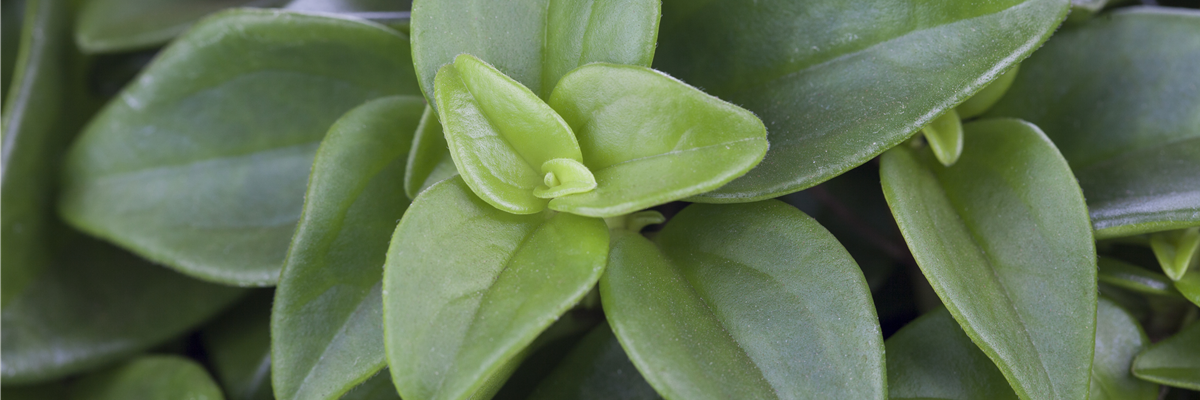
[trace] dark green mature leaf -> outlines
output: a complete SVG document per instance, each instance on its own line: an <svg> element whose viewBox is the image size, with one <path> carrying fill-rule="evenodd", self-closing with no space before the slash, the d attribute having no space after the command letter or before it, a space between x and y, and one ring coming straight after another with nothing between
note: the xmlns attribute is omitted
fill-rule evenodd
<svg viewBox="0 0 1200 400"><path fill-rule="evenodd" d="M967 4L952 0L911 2L907 0L759 0L725 1L667 0L663 6L663 21L656 67L721 98L751 110L766 122L771 148L762 164L745 176L703 197L707 202L737 202L774 197L813 186L865 162L902 141L997 78L1043 43L1065 17L1068 0L985 0Z"/></svg>
<svg viewBox="0 0 1200 400"><path fill-rule="evenodd" d="M201 337L207 354L219 382L230 400L272 400L271 374L270 327L272 291L264 289L250 295L238 305L201 331Z"/></svg>
<svg viewBox="0 0 1200 400"><path fill-rule="evenodd" d="M4 60L15 64L14 82L16 86L6 98L0 128L3 141L0 159L0 231L0 263L3 267L0 282L0 305L5 305L35 279L52 257L50 250L52 199L57 161L75 125L63 122L71 117L72 85L68 71L69 21L71 15L68 2L63 0L29 0L26 10L11 10L6 3L4 12L23 11L28 12L24 32L18 32L19 44L24 48L18 60ZM6 47L11 38L4 36Z"/></svg>
<svg viewBox="0 0 1200 400"><path fill-rule="evenodd" d="M396 386L405 400L456 399L491 396L516 365L522 352L551 323L586 295L601 276L608 251L608 231L602 220L552 212L530 215L517 215L498 210L474 195L461 178L454 178L433 186L418 196L397 227L387 254L383 288L385 337L389 365Z"/></svg>
<svg viewBox="0 0 1200 400"><path fill-rule="evenodd" d="M91 0L82 3L83 7L75 27L75 43L86 53L106 53L144 49L160 45L182 33L195 22L208 15L227 8L252 5L265 5L279 2L272 0Z"/></svg>
<svg viewBox="0 0 1200 400"><path fill-rule="evenodd" d="M991 400L1008 399L1017 400L1017 396L994 363L974 344L944 307L926 314L905 326L886 341L888 387L888 394L890 399L933 398L955 400Z"/></svg>
<svg viewBox="0 0 1200 400"><path fill-rule="evenodd" d="M1009 92L987 115L1019 117L1040 126L1054 142L1071 166L1085 194L1097 239L1182 228L1200 225L1200 91L1195 89L1200 83L1195 65L1200 65L1200 12L1191 10L1139 7L1120 10L1073 29L1065 29L1022 65L1021 70Z"/></svg>
<svg viewBox="0 0 1200 400"><path fill-rule="evenodd" d="M810 217L778 201L735 205L691 205L675 216L657 236L658 246L638 234L614 229L608 269L601 281L600 289L606 315L618 339L646 380L668 399L834 398L881 399L886 397L882 339L868 288L858 267L836 240Z"/></svg>
<svg viewBox="0 0 1200 400"><path fill-rule="evenodd" d="M583 152L583 163L595 174L596 190L554 198L550 203L550 209L595 217L613 217L713 190L748 171L760 162L768 147L763 123L750 112L711 96L657 71L644 67L597 63L578 68L564 76L552 94L549 103L573 129Z"/></svg>
<svg viewBox="0 0 1200 400"><path fill-rule="evenodd" d="M305 201L305 208L281 275L272 316L273 379L276 399L334 399L378 372L385 364L382 318L382 271L391 233L409 205L401 183L413 134L425 105L420 96L396 96L373 100L353 109L335 123L318 150Z"/></svg>
<svg viewBox="0 0 1200 400"><path fill-rule="evenodd" d="M1094 350L1096 292L1096 252L1083 198L1066 162L1046 136L1034 126L1018 120L987 120L966 125L963 156L953 167L942 167L927 148L917 152L903 145L883 155L881 173L884 192L912 253L927 279L967 334L994 361L1023 399L1045 396L1058 399L1086 398L1089 366Z"/></svg>
<svg viewBox="0 0 1200 400"><path fill-rule="evenodd" d="M110 370L86 376L72 385L70 400L146 400L169 399L209 400L220 400L224 398L220 389L200 364L178 356L144 356Z"/></svg>
<svg viewBox="0 0 1200 400"><path fill-rule="evenodd" d="M1200 390L1200 323L1193 323L1176 335L1155 344L1137 356L1133 364L1133 374L1142 379L1166 385L1196 390Z"/></svg>
<svg viewBox="0 0 1200 400"><path fill-rule="evenodd" d="M1131 372L1134 358L1151 343L1145 333L1134 317L1111 300L1102 297L1098 303L1094 361L1092 366L1089 399L1094 400L1154 400L1158 398L1159 387L1153 383L1137 379Z"/></svg>
<svg viewBox="0 0 1200 400"><path fill-rule="evenodd" d="M47 381L106 364L146 349L191 329L236 300L245 290L201 282L149 263L114 247L63 229L55 231L62 244L56 247L58 258L4 306L0 319L0 354L0 378L5 385Z"/></svg>
<svg viewBox="0 0 1200 400"><path fill-rule="evenodd" d="M307 174L319 141L336 118L367 100L393 94L416 94L404 36L377 25L339 18L261 10L238 10L207 18L161 53L155 61L95 119L69 153L61 212L75 227L125 246L148 258L202 279L241 285L274 285L301 210Z"/></svg>
<svg viewBox="0 0 1200 400"><path fill-rule="evenodd" d="M612 399L637 400L642 399L651 400L660 398L653 388L642 377L627 356L609 326L605 323L595 328L575 346L562 362L544 379L528 399L535 400L547 400L570 399L584 400L591 399L599 400Z"/></svg>
<svg viewBox="0 0 1200 400"><path fill-rule="evenodd" d="M0 3L0 34L0 73L0 100L6 100L8 90L15 67L21 42L26 0L11 0Z"/></svg>
<svg viewBox="0 0 1200 400"><path fill-rule="evenodd" d="M1130 290L1147 294L1170 296L1176 296L1180 293L1174 289L1172 281L1164 275L1109 257L1100 257L1098 261L1098 277L1099 281Z"/></svg>
<svg viewBox="0 0 1200 400"><path fill-rule="evenodd" d="M450 178L458 173L449 150L441 125L436 114L431 107L426 106L414 136L410 152L408 156L404 179L406 195L411 199L415 199L418 194L434 184Z"/></svg>
<svg viewBox="0 0 1200 400"><path fill-rule="evenodd" d="M452 62L459 54L468 53L486 61L542 98L547 98L561 76L579 66L593 62L605 62L649 66L653 58L658 30L660 7L659 0L526 0L499 2L488 0L416 0L413 5L412 16L413 58L422 89L430 104L434 104L434 78L441 67Z"/></svg>

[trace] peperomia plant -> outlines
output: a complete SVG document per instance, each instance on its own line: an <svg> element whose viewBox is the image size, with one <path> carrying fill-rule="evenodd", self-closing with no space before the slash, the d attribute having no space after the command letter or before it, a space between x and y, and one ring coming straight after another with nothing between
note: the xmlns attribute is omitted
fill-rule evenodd
<svg viewBox="0 0 1200 400"><path fill-rule="evenodd" d="M1200 12L1188 4L1143 5L1095 0L910 1L906 0L418 0L413 4L367 0L221 1L171 0L4 0L3 9L2 241L0 245L0 393L14 399L826 399L1200 399L1200 83Z"/></svg>

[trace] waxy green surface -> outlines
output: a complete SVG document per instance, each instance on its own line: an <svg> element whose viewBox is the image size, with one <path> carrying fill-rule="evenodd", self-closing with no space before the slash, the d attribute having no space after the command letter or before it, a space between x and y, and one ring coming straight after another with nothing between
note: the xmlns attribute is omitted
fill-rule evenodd
<svg viewBox="0 0 1200 400"><path fill-rule="evenodd" d="M334 121L348 110L368 100L389 95L417 93L404 36L378 25L347 19L275 11L241 10L226 12L203 20L166 49L92 121L68 153L60 212L73 226L121 245L149 259L201 279L244 286L270 286L276 282L303 204L308 172L319 142Z"/></svg>
<svg viewBox="0 0 1200 400"><path fill-rule="evenodd" d="M781 202L769 201L751 204L727 205L691 205L673 218L652 242L638 233L614 229L608 267L599 287L605 314L623 348L646 380L666 399L764 399L824 397L867 399L886 399L882 338L870 294L860 270L841 245L811 218Z"/></svg>
<svg viewBox="0 0 1200 400"><path fill-rule="evenodd" d="M1095 345L1095 355L1092 367L1089 400L1154 400L1158 398L1160 389L1157 384L1136 378L1131 371L1135 357L1151 344L1142 328L1134 317L1116 303L1106 298L1100 298L1097 307L1097 321Z"/></svg>
<svg viewBox="0 0 1200 400"><path fill-rule="evenodd" d="M886 198L912 253L927 280L969 337L994 361L1021 398L1083 399L1087 396L1089 367L1094 351L1097 280L1096 253L1083 197L1067 164L1052 143L1036 126L1015 119L992 119L965 125L963 157L952 167L941 166L928 149L914 150L902 145L886 153L881 160L881 178Z"/></svg>
<svg viewBox="0 0 1200 400"><path fill-rule="evenodd" d="M1200 324L1194 322L1172 337L1154 344L1137 356L1133 364L1132 371L1138 378L1171 386L1196 390L1200 390Z"/></svg>
<svg viewBox="0 0 1200 400"><path fill-rule="evenodd" d="M417 197L397 227L387 254L383 287L385 342L391 374L401 397L407 400L436 399L460 399L491 396L516 366L528 346L562 314L581 300L598 281L608 256L608 230L603 221L565 213L518 215L498 210L475 195L460 177L438 183Z"/></svg>
<svg viewBox="0 0 1200 400"><path fill-rule="evenodd" d="M213 400L221 400L225 398L217 385L201 365L192 360L176 356L144 356L108 370L86 376L72 384L70 400L140 400L163 399Z"/></svg>
<svg viewBox="0 0 1200 400"><path fill-rule="evenodd" d="M1016 400L1018 397L995 364L975 345L944 307L926 314L911 322L886 340L888 385L888 394L891 399L933 398L951 400Z"/></svg>
<svg viewBox="0 0 1200 400"><path fill-rule="evenodd" d="M1098 281L1145 294L1168 296L1178 296L1179 292L1174 289L1173 281L1163 274L1143 268L1110 257L1100 257L1098 261Z"/></svg>
<svg viewBox="0 0 1200 400"><path fill-rule="evenodd" d="M392 231L409 205L401 184L413 135L425 105L421 96L395 96L373 100L351 110L334 124L318 149L307 191L304 210L290 249L277 290L272 315L272 378L276 399L336 399L381 370L386 364L383 337L382 271Z"/></svg>
<svg viewBox="0 0 1200 400"><path fill-rule="evenodd" d="M93 0L82 2L83 6L75 25L75 41L81 50L88 53L110 53L145 49L163 44L187 30L192 24L208 15L227 8L278 3L282 1L234 0Z"/></svg>
<svg viewBox="0 0 1200 400"><path fill-rule="evenodd" d="M1195 66L1200 64L1200 11L1175 8L1135 7L1123 9L1060 32L1041 49L1021 65L1021 70L1007 94L987 115L1023 118L1041 127L1065 156L1085 193L1096 237L1100 239L1183 228L1200 225L1200 91L1194 90L1200 82Z"/></svg>
<svg viewBox="0 0 1200 400"><path fill-rule="evenodd" d="M742 202L779 196L810 187L860 165L910 137L937 117L972 96L1040 46L1053 33L1067 13L1068 0L983 0L965 5L962 1L854 0L753 0L728 1L666 0L663 5L661 29L655 67L755 113L766 125L771 148L760 167L703 198L708 202Z"/></svg>

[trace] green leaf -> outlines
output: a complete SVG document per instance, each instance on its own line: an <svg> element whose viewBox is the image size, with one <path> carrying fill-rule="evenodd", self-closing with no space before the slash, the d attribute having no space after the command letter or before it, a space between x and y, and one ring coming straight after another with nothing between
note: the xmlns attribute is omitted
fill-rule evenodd
<svg viewBox="0 0 1200 400"><path fill-rule="evenodd" d="M761 121L750 112L711 96L657 71L642 67L598 63L581 67L564 76L548 102L573 129L583 151L583 163L594 173L598 186L593 191L556 198L550 202L550 209L597 217L613 217L713 190L748 171L760 162L768 147L765 129Z"/></svg>
<svg viewBox="0 0 1200 400"><path fill-rule="evenodd" d="M642 377L627 356L607 323L595 328L575 346L562 362L544 379L528 399L535 400L556 400L560 399L595 400L613 399L636 400L642 399L651 400L660 398L653 388Z"/></svg>
<svg viewBox="0 0 1200 400"><path fill-rule="evenodd" d="M667 399L835 398L882 399L886 396L882 339L870 294L860 270L839 243L811 218L779 201L733 205L691 205L675 216L657 236L658 245L633 232L614 229L608 269L599 284L605 313L618 339L646 380Z"/></svg>
<svg viewBox="0 0 1200 400"><path fill-rule="evenodd" d="M1138 355L1133 364L1133 374L1141 379L1166 385L1194 390L1200 390L1200 323L1193 323L1177 334L1153 345Z"/></svg>
<svg viewBox="0 0 1200 400"><path fill-rule="evenodd" d="M272 317L273 381L277 399L334 399L375 374L385 365L381 287L382 271L391 233L409 205L400 182L405 173L406 158L425 102L420 96L397 96L373 100L353 109L335 123L318 150L306 196L305 207L280 278Z"/></svg>
<svg viewBox="0 0 1200 400"><path fill-rule="evenodd" d="M54 231L62 244L55 248L58 258L4 306L0 319L0 354L0 378L3 385L32 383L51 380L104 365L147 349L185 332L218 313L244 293L243 289L214 285L188 278L145 261L111 246L63 229Z"/></svg>
<svg viewBox="0 0 1200 400"><path fill-rule="evenodd" d="M168 399L222 400L224 397L220 389L200 364L190 360L176 356L144 356L110 370L86 376L79 381L73 384L70 400L135 400Z"/></svg>
<svg viewBox="0 0 1200 400"><path fill-rule="evenodd" d="M17 60L4 60L15 64L13 80L16 85L7 96L0 122L0 130L3 141L0 163L0 234L0 263L3 267L0 282L0 306L5 305L35 279L52 257L50 242L53 196L57 167L56 162L78 125L68 120L87 116L72 109L72 100L78 86L68 68L74 60L65 49L69 45L70 5L61 0L30 0L22 5L25 9L10 10L8 2L4 12L19 11L27 14L23 31L17 31L22 50ZM6 47L10 38L5 36Z"/></svg>
<svg viewBox="0 0 1200 400"><path fill-rule="evenodd" d="M1100 257L1098 261L1098 281L1141 293L1148 294L1170 296L1176 296L1180 293L1174 289L1172 281L1164 275L1110 257Z"/></svg>
<svg viewBox="0 0 1200 400"><path fill-rule="evenodd" d="M993 81L1040 46L1058 26L1067 12L1068 0L997 0L968 6L955 1L861 0L786 0L722 1L666 0L663 6L663 22L655 67L723 99L751 110L765 122L771 147L762 164L750 173L703 197L705 202L738 202L775 197L810 187L860 165L904 140Z"/></svg>
<svg viewBox="0 0 1200 400"><path fill-rule="evenodd" d="M1150 245L1160 265L1167 276L1173 280L1180 280L1189 269L1200 264L1200 226L1187 229L1155 233L1150 236Z"/></svg>
<svg viewBox="0 0 1200 400"><path fill-rule="evenodd" d="M551 323L583 298L599 279L608 253L608 231L602 220L551 212L532 215L517 215L498 210L474 195L460 177L441 182L419 195L397 227L387 254L383 288L385 340L388 360L395 385L405 400L487 398L516 366L520 354Z"/></svg>
<svg viewBox="0 0 1200 400"><path fill-rule="evenodd" d="M1190 270L1181 279L1175 282L1175 288L1186 298L1194 304L1200 307L1200 268Z"/></svg>
<svg viewBox="0 0 1200 400"><path fill-rule="evenodd" d="M942 165L951 166L956 162L962 153L963 139L962 122L955 110L950 110L923 128L922 133L934 154Z"/></svg>
<svg viewBox="0 0 1200 400"><path fill-rule="evenodd" d="M1011 68L998 78L976 93L971 97L956 107L955 110L961 118L966 119L973 118L983 114L998 102L1008 90L1011 86L1019 70L1019 63Z"/></svg>
<svg viewBox="0 0 1200 400"><path fill-rule="evenodd" d="M1094 361L1092 366L1089 399L1094 400L1154 400L1158 398L1159 387L1153 383L1137 379L1130 371L1135 357L1149 345L1150 341L1136 319L1114 302L1105 298L1100 298L1097 309L1097 320Z"/></svg>
<svg viewBox="0 0 1200 400"><path fill-rule="evenodd" d="M496 208L515 214L533 214L544 210L548 200L538 195L537 188L550 185L553 172L548 163L557 159L570 160L577 164L583 162L579 146L571 129L553 109L525 87L472 55L462 54L439 71L436 81L436 104L449 149L461 177L477 195ZM585 170L586 178L591 179L591 175Z"/></svg>
<svg viewBox="0 0 1200 400"><path fill-rule="evenodd" d="M1135 7L1117 11L1073 29L1064 29L1027 61L1007 94L987 115L1018 117L1038 125L1053 140L1071 166L1086 196L1096 239L1101 239L1189 227L1200 225L1200 107L1196 67L1200 62L1200 11L1171 8Z"/></svg>
<svg viewBox="0 0 1200 400"><path fill-rule="evenodd" d="M1043 396L1060 399L1083 399L1087 393L1088 372L1093 353L1097 288L1096 252L1082 195L1066 163L1046 136L1034 126L1019 120L989 120L966 124L963 157L952 167L941 166L928 149L918 152L901 145L882 156L881 176L884 192L912 253L926 278L967 334L994 361L1023 400Z"/></svg>
<svg viewBox="0 0 1200 400"><path fill-rule="evenodd" d="M659 0L527 0L500 2L488 0L418 0L413 3L412 16L413 58L422 89L430 104L434 103L434 78L442 66L453 62L459 54L467 53L482 59L544 99L548 97L561 76L579 66L593 62L605 62L649 66L654 55L660 12Z"/></svg>
<svg viewBox="0 0 1200 400"><path fill-rule="evenodd" d="M385 370L377 374L348 392L339 400L401 400L390 378L390 374Z"/></svg>
<svg viewBox="0 0 1200 400"><path fill-rule="evenodd" d="M445 180L458 174L451 155L440 123L436 114L431 107L426 106L414 136L407 162L404 179L406 195L411 199L415 199L418 194L434 184Z"/></svg>
<svg viewBox="0 0 1200 400"><path fill-rule="evenodd" d="M7 94L15 68L19 52L18 51L21 46L24 17L27 0L14 0L12 1L0 2L0 17L2 21L0 25L0 39L2 43L0 47L0 99L6 100Z"/></svg>
<svg viewBox="0 0 1200 400"><path fill-rule="evenodd" d="M272 364L270 342L271 338L269 329L273 294L270 290L260 290L246 298L243 302L201 331L201 339L218 381L224 389L230 400L272 400L271 371Z"/></svg>
<svg viewBox="0 0 1200 400"><path fill-rule="evenodd" d="M165 43L187 30L192 24L208 15L224 9L243 6L264 5L281 2L276 0L261 1L253 0L92 0L84 2L75 27L75 41L81 50L87 53L113 53L151 48Z"/></svg>
<svg viewBox="0 0 1200 400"><path fill-rule="evenodd" d="M205 19L161 53L139 77L107 106L75 143L66 161L66 181L59 211L76 227L134 250L138 254L198 278L230 284L265 286L276 282L301 209L309 169L321 138L338 117L369 99L398 94L415 94L417 90L408 59L405 37L378 25L346 19L273 11L238 10Z"/></svg>
<svg viewBox="0 0 1200 400"><path fill-rule="evenodd" d="M886 341L888 388L889 399L934 398L954 400L992 400L1009 399L1016 400L1017 396L996 366L970 339L945 308L940 308L924 315L905 326Z"/></svg>
<svg viewBox="0 0 1200 400"><path fill-rule="evenodd" d="M407 11L411 9L412 0L290 0L283 9L288 10L347 14L356 16L361 15L365 16L371 13L379 13Z"/></svg>

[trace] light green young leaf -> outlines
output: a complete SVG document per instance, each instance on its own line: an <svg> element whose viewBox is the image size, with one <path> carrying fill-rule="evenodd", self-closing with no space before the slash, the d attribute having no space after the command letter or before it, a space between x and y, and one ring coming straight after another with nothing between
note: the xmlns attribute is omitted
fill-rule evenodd
<svg viewBox="0 0 1200 400"><path fill-rule="evenodd" d="M224 400L222 392L203 367L194 361L176 356L144 356L109 370L86 376L72 384L70 400L116 400L149 399L171 399Z"/></svg>
<svg viewBox="0 0 1200 400"><path fill-rule="evenodd" d="M1041 131L1022 120L985 120L965 125L963 157L952 167L943 167L927 149L917 152L902 145L883 155L881 169L882 187L900 228L923 274L970 338L993 360L1022 399L1050 397L1057 399L1084 399L1087 395L1089 366L1093 355L1097 290L1096 253L1083 197L1065 160Z"/></svg>
<svg viewBox="0 0 1200 400"><path fill-rule="evenodd" d="M208 15L227 8L282 3L281 0L92 0L84 2L75 27L75 41L81 50L87 53L108 53L130 51L149 48L163 44L187 30L192 24Z"/></svg>
<svg viewBox="0 0 1200 400"><path fill-rule="evenodd" d="M660 0L522 0L499 2L488 0L418 0L413 3L412 16L413 57L421 86L430 104L434 104L434 78L442 66L453 62L459 54L471 54L494 66L544 99L548 97L561 76L581 65L593 62L605 62L649 67L654 55L660 12Z"/></svg>
<svg viewBox="0 0 1200 400"><path fill-rule="evenodd" d="M581 67L564 76L548 102L573 129L583 151L583 163L594 173L598 187L593 191L556 198L550 202L550 209L595 217L613 217L710 191L744 174L760 162L767 150L766 131L760 120L748 111L704 93L664 74L644 67L597 63Z"/></svg>
<svg viewBox="0 0 1200 400"><path fill-rule="evenodd" d="M533 214L544 210L548 200L538 194L538 189L554 184L568 185L575 182L556 180L568 177L560 173L560 177L552 181L557 170L555 162L580 164L582 160L579 144L567 123L549 106L527 88L472 55L462 54L439 71L435 82L437 108L451 155L462 178L478 196L500 210L516 214ZM581 172L570 176L595 182L584 167Z"/></svg>
<svg viewBox="0 0 1200 400"><path fill-rule="evenodd" d="M740 202L775 197L816 185L865 162L907 139L938 116L972 96L1039 47L1057 28L1067 12L1068 0L996 0L967 4L957 1L865 0L778 0L732 1L664 0L663 21L655 67L725 100L749 109L765 122L771 147L763 163L755 170L702 198L707 202Z"/></svg>
<svg viewBox="0 0 1200 400"><path fill-rule="evenodd" d="M1200 11L1175 8L1133 7L1122 9L1072 29L1064 29L1021 66L1021 72L1004 98L988 112L989 116L1017 117L1035 123L1053 140L1071 166L1086 196L1096 239L1100 239L1200 226L1200 135L1200 97L1193 88L1200 86L1196 65L1200 65Z"/></svg>
<svg viewBox="0 0 1200 400"><path fill-rule="evenodd" d="M1182 277L1183 278L1175 282L1175 287L1181 294L1195 305L1200 306L1200 268L1191 270Z"/></svg>
<svg viewBox="0 0 1200 400"><path fill-rule="evenodd" d="M924 315L905 326L886 341L888 393L890 399L933 398L952 400L1016 400L1017 396L994 363L975 345L945 308L940 308Z"/></svg>
<svg viewBox="0 0 1200 400"><path fill-rule="evenodd" d="M250 295L238 305L201 331L201 339L218 381L223 388L229 400L272 400L272 366L270 342L270 324L273 293L269 290L259 290Z"/></svg>
<svg viewBox="0 0 1200 400"><path fill-rule="evenodd" d="M1200 390L1200 323L1192 323L1177 334L1153 345L1138 355L1133 364L1133 374L1141 379L1170 386L1195 390Z"/></svg>
<svg viewBox="0 0 1200 400"><path fill-rule="evenodd" d="M305 199L305 208L289 251L276 293L272 319L273 385L276 399L335 399L378 372L385 365L381 287L382 271L391 233L409 205L399 182L405 174L406 157L424 105L420 96L396 96L373 100L353 109L335 123L318 150Z"/></svg>
<svg viewBox="0 0 1200 400"><path fill-rule="evenodd" d="M1150 246L1165 274L1173 280L1180 280L1188 270L1200 264L1200 226L1187 229L1155 233L1150 236Z"/></svg>
<svg viewBox="0 0 1200 400"><path fill-rule="evenodd" d="M339 18L262 10L238 10L205 19L171 45L94 119L68 153L60 212L73 226L124 246L145 257L198 278L230 284L266 286L275 284L300 214L309 170L320 139L339 116L369 99L399 94L417 94L405 37L379 25Z"/></svg>
<svg viewBox="0 0 1200 400"><path fill-rule="evenodd" d="M436 114L431 107L426 106L414 135L410 152L408 156L404 179L406 195L411 199L415 199L419 193L436 183L440 182L458 174L451 155L440 123Z"/></svg>
<svg viewBox="0 0 1200 400"><path fill-rule="evenodd" d="M675 216L657 236L658 245L628 230L614 230L608 268L599 286L605 313L618 339L646 380L666 399L748 399L815 398L882 399L886 397L882 339L870 294L860 270L836 240L810 217L779 201L732 205L691 205Z"/></svg>
<svg viewBox="0 0 1200 400"><path fill-rule="evenodd" d="M1019 70L1020 64L1013 66L1001 76L955 108L955 110L960 118L965 119L973 118L983 114L1001 99L1011 86Z"/></svg>
<svg viewBox="0 0 1200 400"><path fill-rule="evenodd" d="M962 153L963 139L962 122L955 110L950 110L941 116L935 119L928 125L922 128L922 132L933 153L942 165L951 166L956 162Z"/></svg>
<svg viewBox="0 0 1200 400"><path fill-rule="evenodd" d="M485 398L492 395L516 367L525 349L562 314L581 300L598 281L608 255L608 231L602 220L552 212L530 215L517 215L498 210L474 195L461 178L451 178L420 193L396 229L387 253L383 289L385 340L388 362L396 386L404 400Z"/></svg>
<svg viewBox="0 0 1200 400"><path fill-rule="evenodd" d="M1106 298L1100 298L1098 303L1094 361L1092 367L1089 400L1156 400L1160 391L1158 385L1136 378L1131 372L1131 368L1137 355L1150 345L1150 341L1136 319L1114 302Z"/></svg>
<svg viewBox="0 0 1200 400"><path fill-rule="evenodd" d="M529 398L531 400L557 400L561 399L594 400L621 399L626 400L652 400L661 398L643 378L629 359L607 323L603 323L595 328L574 347L566 357L537 387Z"/></svg>
<svg viewBox="0 0 1200 400"><path fill-rule="evenodd" d="M1178 296L1179 292L1174 289L1173 282L1165 275L1112 258L1106 257L1100 257L1098 261L1098 281L1141 293L1168 296Z"/></svg>

